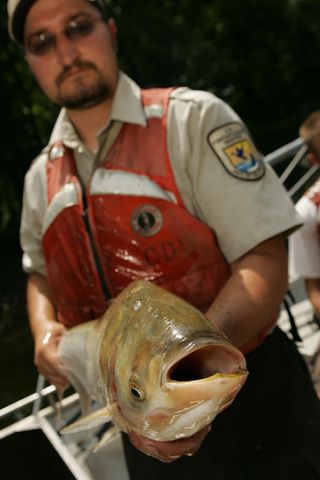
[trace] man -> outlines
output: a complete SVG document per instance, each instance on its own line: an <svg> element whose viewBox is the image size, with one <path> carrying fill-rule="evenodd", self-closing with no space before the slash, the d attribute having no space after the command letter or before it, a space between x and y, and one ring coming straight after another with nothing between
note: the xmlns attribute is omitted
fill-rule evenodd
<svg viewBox="0 0 320 480"><path fill-rule="evenodd" d="M106 15L102 1L76 0L8 0L9 29L13 38L24 46L26 59L40 86L50 99L63 107L47 147L34 162L26 176L21 227L24 269L29 273L27 293L30 324L35 340L35 362L39 371L60 389L66 385L56 355L57 344L66 327L97 317L107 308L109 300L133 279L144 277L177 293L204 311L209 319L226 334L234 344L248 354L249 379L232 406L217 418L208 436L209 427L190 438L173 442L154 442L129 432L130 441L149 456L139 452L124 435L125 452L131 479L158 478L241 479L282 478L289 472L291 478L319 478L320 466L318 462L319 409L313 389L297 351L284 334L274 327L287 282L286 253L282 237L299 224L292 205L272 170L261 159L244 125L233 110L213 95L184 88L142 90L118 68L116 53L116 26Z"/></svg>
<svg viewBox="0 0 320 480"><path fill-rule="evenodd" d="M296 209L304 222L303 227L292 235L289 240L289 270L290 276L294 279L303 278L307 295L312 305L317 322L320 316L320 250L319 246L320 236L320 219L319 215L320 197L320 180L317 180L305 193L296 205ZM309 147L307 158L311 164L320 164L320 111L315 111L307 116L301 125L299 130L299 134L301 138ZM310 363L311 373L318 396L320 397L320 355L319 357L320 346L318 346Z"/></svg>
<svg viewBox="0 0 320 480"><path fill-rule="evenodd" d="M314 184L296 204L296 209L304 221L303 227L292 235L289 242L289 257L290 273L293 278L303 278L304 280L307 294L315 310L316 314L320 315L320 259L319 236L319 216L320 194L320 182L318 179ZM309 147L308 156L309 162L313 164L320 164L320 112L317 111L310 114L303 122L299 130L299 134Z"/></svg>

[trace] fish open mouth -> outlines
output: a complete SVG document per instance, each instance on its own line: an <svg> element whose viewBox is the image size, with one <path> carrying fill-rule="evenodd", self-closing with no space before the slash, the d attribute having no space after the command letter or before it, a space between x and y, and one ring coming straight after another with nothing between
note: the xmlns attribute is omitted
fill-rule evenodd
<svg viewBox="0 0 320 480"><path fill-rule="evenodd" d="M196 349L181 358L169 367L166 378L170 381L179 382L194 381L209 378L216 374L228 375L235 374L241 374L246 372L246 366L244 358L238 350L232 347L217 345L207 345Z"/></svg>

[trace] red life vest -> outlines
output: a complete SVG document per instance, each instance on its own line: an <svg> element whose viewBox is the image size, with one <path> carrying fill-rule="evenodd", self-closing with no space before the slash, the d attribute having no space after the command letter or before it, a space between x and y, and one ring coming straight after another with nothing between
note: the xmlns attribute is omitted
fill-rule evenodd
<svg viewBox="0 0 320 480"><path fill-rule="evenodd" d="M77 175L75 162L72 151L61 144L54 145L47 161L48 208L45 217L42 239L49 283L60 321L69 327L98 317L106 310L109 298L114 297L133 280L143 278L154 282L180 296L204 312L210 305L230 275L229 267L217 243L215 233L186 210L177 188L167 150L166 123L170 89L151 89L142 91L142 101L147 118L147 127L133 124L124 124L115 142L102 164L94 172L84 193Z"/></svg>

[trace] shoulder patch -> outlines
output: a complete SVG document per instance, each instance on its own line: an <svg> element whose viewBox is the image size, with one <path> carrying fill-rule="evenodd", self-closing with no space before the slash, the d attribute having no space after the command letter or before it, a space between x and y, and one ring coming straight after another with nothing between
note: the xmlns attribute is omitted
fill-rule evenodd
<svg viewBox="0 0 320 480"><path fill-rule="evenodd" d="M261 155L257 150L251 139L245 126L237 122L231 122L211 131L208 136L208 143L223 165L228 172L235 177L245 180L257 180L263 177L265 173L265 166Z"/></svg>

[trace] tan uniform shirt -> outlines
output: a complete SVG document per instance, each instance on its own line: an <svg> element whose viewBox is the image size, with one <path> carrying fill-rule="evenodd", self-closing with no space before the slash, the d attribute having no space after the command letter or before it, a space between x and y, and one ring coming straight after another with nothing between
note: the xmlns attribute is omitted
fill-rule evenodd
<svg viewBox="0 0 320 480"><path fill-rule="evenodd" d="M292 203L271 167L266 165L266 173L256 180L250 180L244 175L231 173L233 166L226 139L231 138L234 145L240 145L243 140L243 133L246 129L236 113L225 103L211 93L191 90L187 88L178 88L172 92L168 115L168 150L179 190L188 210L212 228L216 232L220 247L228 261L232 262L263 241L281 232L287 233L301 224ZM62 109L53 131L49 144L59 139L74 150L79 176L83 185L87 184L93 170L105 156L112 145L124 122L146 126L146 119L140 100L140 88L121 72L108 125L97 136L100 146L98 152L93 153L81 142L67 116L66 111ZM23 251L23 267L26 272L37 272L45 274L45 265L41 247L42 223L47 204L45 171L46 153L45 150L32 164L26 176L25 181L21 227L21 243Z"/></svg>

